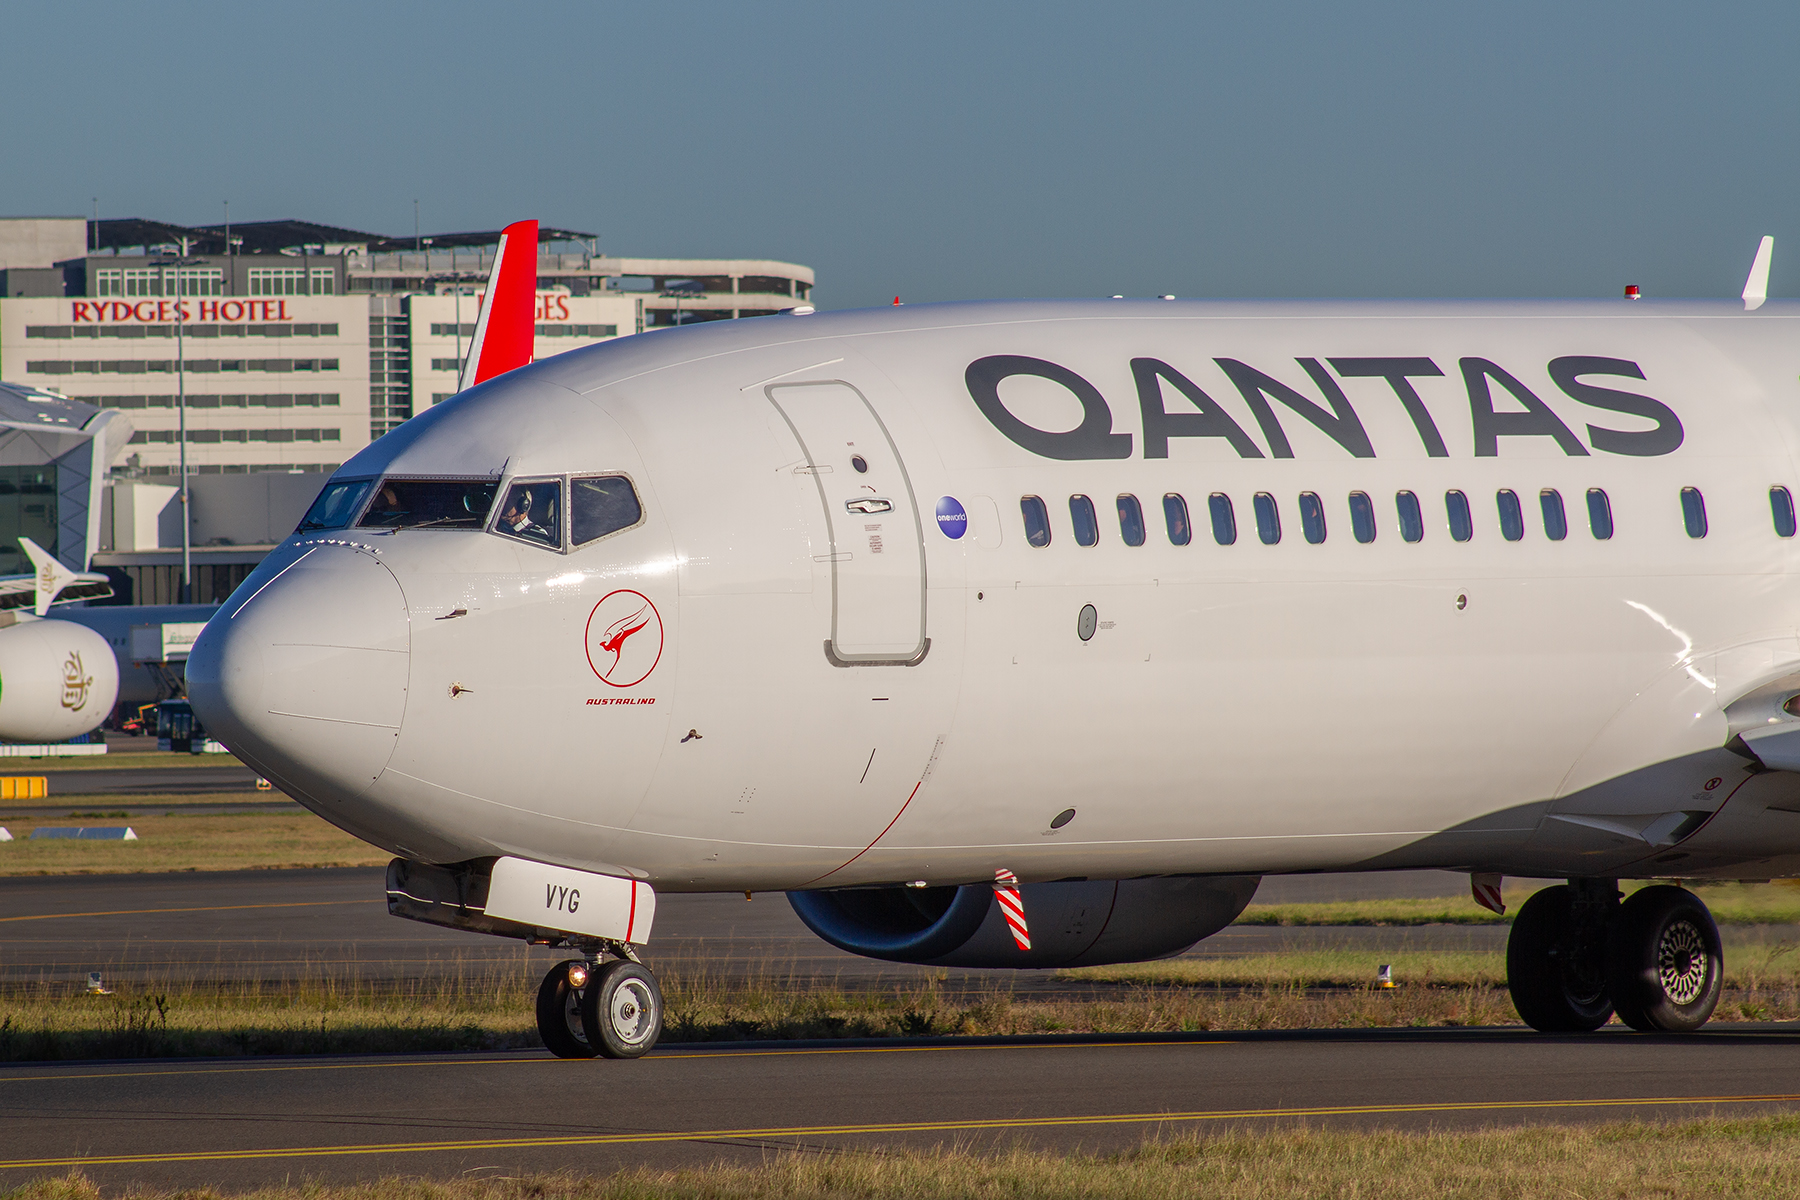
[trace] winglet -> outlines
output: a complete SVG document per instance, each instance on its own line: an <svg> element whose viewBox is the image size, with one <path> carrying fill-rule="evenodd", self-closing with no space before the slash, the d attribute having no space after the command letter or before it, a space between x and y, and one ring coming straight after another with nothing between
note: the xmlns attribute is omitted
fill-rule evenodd
<svg viewBox="0 0 1800 1200"><path fill-rule="evenodd" d="M534 315L537 265L538 223L534 220L510 224L502 233L488 285L481 304L474 336L459 382L459 390L465 390L495 376L531 362L534 354Z"/></svg>
<svg viewBox="0 0 1800 1200"><path fill-rule="evenodd" d="M1761 307L1766 300L1774 237L1765 235L1761 240L1742 294L1746 311L1753 311Z"/></svg>
<svg viewBox="0 0 1800 1200"><path fill-rule="evenodd" d="M77 579L77 573L66 567L29 538L20 537L19 544L33 564L36 581L34 611L38 617L44 616L62 590Z"/></svg>

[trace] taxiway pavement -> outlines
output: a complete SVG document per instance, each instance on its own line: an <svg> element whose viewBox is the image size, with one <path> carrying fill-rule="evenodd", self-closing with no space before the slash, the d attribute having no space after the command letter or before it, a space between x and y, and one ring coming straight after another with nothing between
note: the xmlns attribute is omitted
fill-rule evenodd
<svg viewBox="0 0 1800 1200"><path fill-rule="evenodd" d="M381 868L340 868L198 873L0 878L0 985L77 986L95 969L114 982L338 979L394 982L454 972L519 971L538 976L563 955L516 942L415 923L387 915ZM654 934L645 958L659 969L703 970L715 978L829 979L850 986L905 985L944 971L869 960L834 949L804 928L781 893L692 895L660 894ZM1188 953L1208 958L1327 944L1372 949L1491 949L1504 945L1505 926L1303 929L1235 925L1204 941ZM1435 871L1356 875L1270 877L1259 890L1258 900L1270 902L1461 894L1467 877ZM1027 992L1053 986L1052 972L950 972L951 987L1004 986Z"/></svg>
<svg viewBox="0 0 1800 1200"><path fill-rule="evenodd" d="M1403 1030L915 1043L663 1047L637 1062L555 1060L545 1053L413 1057L9 1065L0 1068L0 1187L79 1168L104 1186L247 1188L274 1178L363 1179L391 1174L430 1176L763 1161L769 1150L1013 1144L1088 1150L1118 1149L1149 1136L1182 1136L1283 1122L1415 1129L1630 1118L1658 1119L1800 1109L1800 1030L1733 1026L1682 1037L1655 1037L1611 1029L1585 1036L1543 1036L1520 1030Z"/></svg>

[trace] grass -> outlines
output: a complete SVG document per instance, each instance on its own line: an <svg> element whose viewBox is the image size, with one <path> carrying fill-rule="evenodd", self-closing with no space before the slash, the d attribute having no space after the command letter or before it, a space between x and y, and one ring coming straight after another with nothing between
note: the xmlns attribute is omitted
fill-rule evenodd
<svg viewBox="0 0 1800 1200"><path fill-rule="evenodd" d="M1280 952L1216 958L1184 957L1148 962L1059 971L1058 978L1078 982L1221 988L1365 988L1371 986L1381 965L1391 965L1394 980L1402 987L1501 988L1506 984L1505 954L1499 949L1425 950L1371 950L1335 943L1326 935L1313 945L1298 945ZM1727 988L1748 991L1800 990L1800 942L1734 926L1723 931Z"/></svg>
<svg viewBox="0 0 1800 1200"><path fill-rule="evenodd" d="M1142 1034L1313 1028L1446 1027L1518 1024L1495 954L1388 955L1403 986L1379 991L1359 952L1319 951L1300 953L1298 968L1276 955L1243 960L1249 967L1196 959L1063 973L1076 985L1064 996L1020 995L1008 989L961 990L939 976L876 988L843 988L834 982L779 974L721 977L695 961L653 962L665 989L667 1042L1069 1034ZM212 983L173 979L129 983L110 996L89 997L68 984L15 985L0 994L0 1060L421 1052L536 1048L539 1044L532 1013L535 990L552 958L521 949L516 962L462 966L441 975L382 985L310 972L295 980ZM1800 976L1786 943L1734 946L1728 988L1714 1020L1800 1020Z"/></svg>
<svg viewBox="0 0 1800 1200"><path fill-rule="evenodd" d="M1545 883L1537 882L1505 889L1506 915L1498 915L1477 905L1471 896L1367 900L1297 904L1251 904L1234 924L1268 926L1413 926L1435 924L1476 925L1509 924L1521 904ZM1684 882L1704 899L1719 924L1800 924L1800 880L1782 880L1769 883L1726 883ZM1626 881L1621 888L1628 893L1646 884Z"/></svg>
<svg viewBox="0 0 1800 1200"><path fill-rule="evenodd" d="M1325 1196L1345 1200L1534 1200L1538 1197L1800 1197L1800 1117L1775 1116L1426 1132L1294 1127L1163 1137L1119 1153L1048 1152L1013 1143L986 1149L962 1144L922 1149L860 1146L843 1150L764 1151L760 1163L723 1163L674 1171L643 1168L601 1175L575 1173L465 1176L443 1181L393 1177L352 1184L284 1183L246 1191L169 1190L136 1182L128 1193L138 1200L210 1200L228 1195L268 1200L763 1200L998 1198L1117 1198L1201 1196L1246 1200ZM0 1200L100 1200L101 1188L79 1172L0 1192Z"/></svg>
<svg viewBox="0 0 1800 1200"><path fill-rule="evenodd" d="M100 818L114 824L129 824L140 837L134 841L30 840L29 830L38 825L69 825L73 817L0 818L17 840L0 843L0 876L159 872L385 865L392 855L344 833L306 810L273 812L112 816ZM83 811L105 811L126 803L141 812L144 807L191 803L191 797L166 794L146 796L100 796L83 798L94 807ZM270 793L250 792L228 798L269 800Z"/></svg>
<svg viewBox="0 0 1800 1200"><path fill-rule="evenodd" d="M120 749L117 742L110 744L105 755L61 757L23 757L0 759L0 775L54 775L61 772L124 769L210 767L243 767L243 763L230 753L219 753L194 755L157 750L154 737L142 740L143 748Z"/></svg>

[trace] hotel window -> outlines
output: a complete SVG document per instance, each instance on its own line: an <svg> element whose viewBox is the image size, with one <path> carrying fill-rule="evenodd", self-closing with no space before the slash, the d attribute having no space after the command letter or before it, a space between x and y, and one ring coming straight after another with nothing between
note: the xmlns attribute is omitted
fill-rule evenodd
<svg viewBox="0 0 1800 1200"><path fill-rule="evenodd" d="M101 297L125 295L121 268L97 269L95 277L95 294Z"/></svg>
<svg viewBox="0 0 1800 1200"><path fill-rule="evenodd" d="M268 296L299 295L305 293L306 267L265 267L261 268L250 268L248 272L249 293L253 296Z"/></svg>
<svg viewBox="0 0 1800 1200"><path fill-rule="evenodd" d="M333 295L335 290L335 272L331 269L311 269L311 295Z"/></svg>

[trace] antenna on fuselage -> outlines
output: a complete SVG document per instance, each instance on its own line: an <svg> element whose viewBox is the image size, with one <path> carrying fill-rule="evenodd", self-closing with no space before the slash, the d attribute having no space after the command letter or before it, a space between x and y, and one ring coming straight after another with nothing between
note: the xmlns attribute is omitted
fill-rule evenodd
<svg viewBox="0 0 1800 1200"><path fill-rule="evenodd" d="M1773 236L1765 235L1761 240L1742 294L1746 311L1754 311L1763 305L1767 298L1768 281L1772 256Z"/></svg>

